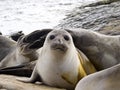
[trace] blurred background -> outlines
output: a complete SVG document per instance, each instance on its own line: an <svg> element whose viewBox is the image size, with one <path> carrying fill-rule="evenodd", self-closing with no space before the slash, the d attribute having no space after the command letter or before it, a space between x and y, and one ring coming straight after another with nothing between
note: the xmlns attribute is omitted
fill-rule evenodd
<svg viewBox="0 0 120 90"><path fill-rule="evenodd" d="M16 32L22 30L23 32L23 33L27 34L35 30L38 30L44 28L52 28L57 25L60 21L61 20L66 17L65 15L69 14L72 9L74 8L90 2L94 2L96 0L0 0L0 31L1 31L3 35L8 35L14 32Z"/></svg>

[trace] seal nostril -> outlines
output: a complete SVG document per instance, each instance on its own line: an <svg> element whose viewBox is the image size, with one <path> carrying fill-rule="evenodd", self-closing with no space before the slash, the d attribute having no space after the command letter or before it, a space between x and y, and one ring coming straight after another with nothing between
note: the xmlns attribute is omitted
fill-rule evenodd
<svg viewBox="0 0 120 90"><path fill-rule="evenodd" d="M67 42L69 39L70 38L66 35L65 34L64 38Z"/></svg>
<svg viewBox="0 0 120 90"><path fill-rule="evenodd" d="M49 40L52 40L56 37L53 35L52 34L49 38L51 39Z"/></svg>

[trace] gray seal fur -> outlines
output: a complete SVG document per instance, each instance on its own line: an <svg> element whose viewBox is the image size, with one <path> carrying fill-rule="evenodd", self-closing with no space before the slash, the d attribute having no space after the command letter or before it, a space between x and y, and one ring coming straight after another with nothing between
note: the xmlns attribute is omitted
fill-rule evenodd
<svg viewBox="0 0 120 90"><path fill-rule="evenodd" d="M120 64L119 64L117 65L116 65L107 69L103 70L93 74L87 76L81 80L79 82L76 86L75 90L119 90L120 88Z"/></svg>
<svg viewBox="0 0 120 90"><path fill-rule="evenodd" d="M1 49L0 54L1 52L0 56L1 54L0 58L1 58L0 66L1 70L3 68L15 66L21 65L27 63L31 61L33 61L37 59L37 52L35 50L31 50L28 48L28 44L27 43L23 43L23 38L21 37L18 42L16 42L10 39L3 36L0 36L0 51Z"/></svg>

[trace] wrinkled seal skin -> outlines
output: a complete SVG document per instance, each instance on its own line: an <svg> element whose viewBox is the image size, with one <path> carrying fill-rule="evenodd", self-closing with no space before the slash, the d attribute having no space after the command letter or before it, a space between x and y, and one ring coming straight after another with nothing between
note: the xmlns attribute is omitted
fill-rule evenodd
<svg viewBox="0 0 120 90"><path fill-rule="evenodd" d="M68 30L67 28L67 30L71 35L73 39L73 41L76 47L84 53L91 61L94 65L98 71L101 70L108 68L117 64L120 62L120 57L119 59L120 53L120 43L119 45L120 41L120 37L119 35L115 36L110 36L98 33L94 31L86 30L82 29L78 29L74 30L70 29ZM41 43L36 45L39 47L42 47L47 34L54 29L45 29L43 30L38 30L28 35L24 38L24 42L30 42L30 43L34 41L35 40L36 43L39 42ZM33 38L35 39L33 40L29 38Z"/></svg>

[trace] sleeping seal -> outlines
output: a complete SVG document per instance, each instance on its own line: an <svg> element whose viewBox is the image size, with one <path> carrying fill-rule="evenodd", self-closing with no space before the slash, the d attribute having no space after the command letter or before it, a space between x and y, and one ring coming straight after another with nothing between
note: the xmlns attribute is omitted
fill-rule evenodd
<svg viewBox="0 0 120 90"><path fill-rule="evenodd" d="M37 76L40 76L42 82L47 85L56 87L70 89L68 90L74 89L74 88L79 80L85 76L92 73L96 72L95 68L94 67L90 62L86 56L81 52L76 49L74 45L73 40L71 36L67 31L63 30L52 30L47 36L44 43L43 47L42 47L37 51L39 54L38 60L35 67L33 72L30 78L18 78L16 79L25 82L35 82Z"/></svg>

